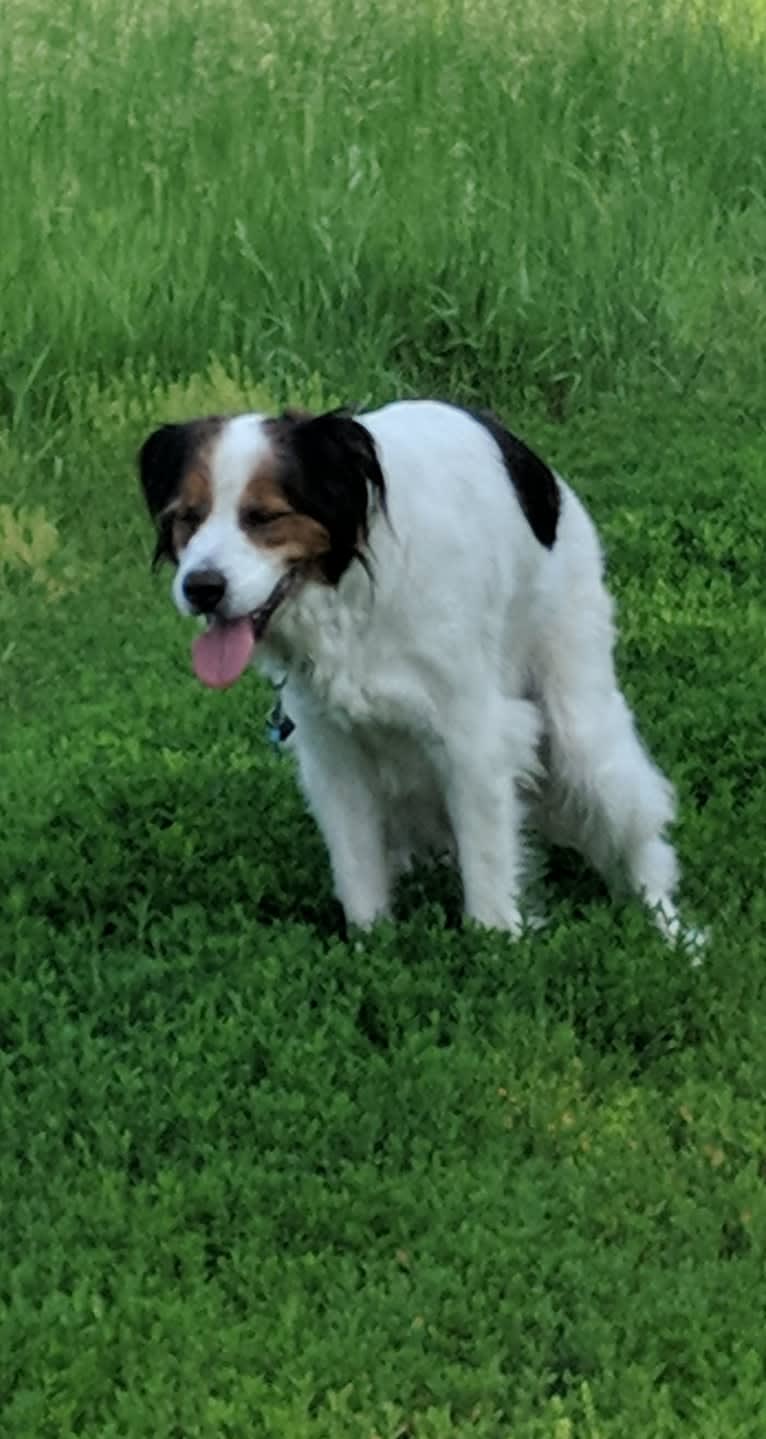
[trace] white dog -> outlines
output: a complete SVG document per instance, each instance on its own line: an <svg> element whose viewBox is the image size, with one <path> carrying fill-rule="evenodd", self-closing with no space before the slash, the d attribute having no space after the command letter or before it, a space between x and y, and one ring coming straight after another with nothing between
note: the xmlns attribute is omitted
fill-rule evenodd
<svg viewBox="0 0 766 1439"><path fill-rule="evenodd" d="M204 419L160 428L146 440L139 458L144 494L158 530L156 557L177 565L172 594L179 609L209 622L194 645L195 672L206 685L229 686L254 659L272 679L282 675L303 788L329 848L336 890L349 923L365 927L389 913L395 879L417 855L451 851L459 864L467 916L516 935L521 927L524 813L553 841L577 847L607 878L621 872L669 937L680 933L673 895L678 875L675 853L662 833L674 814L673 789L646 754L614 674L612 603L602 581L602 559L594 527L571 488L493 418L433 401L400 402L357 417L343 412Z"/></svg>

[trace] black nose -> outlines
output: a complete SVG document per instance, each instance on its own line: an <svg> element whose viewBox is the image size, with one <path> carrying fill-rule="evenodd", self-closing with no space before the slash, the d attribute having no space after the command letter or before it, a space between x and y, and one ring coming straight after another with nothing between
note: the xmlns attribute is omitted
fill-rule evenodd
<svg viewBox="0 0 766 1439"><path fill-rule="evenodd" d="M226 580L220 572L211 569L191 571L183 580L183 591L186 598L195 611L202 614L212 614L216 609L226 593Z"/></svg>

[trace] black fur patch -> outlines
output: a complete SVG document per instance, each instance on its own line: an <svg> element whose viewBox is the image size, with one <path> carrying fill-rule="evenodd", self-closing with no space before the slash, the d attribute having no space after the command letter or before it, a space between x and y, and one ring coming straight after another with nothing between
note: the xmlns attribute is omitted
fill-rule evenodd
<svg viewBox="0 0 766 1439"><path fill-rule="evenodd" d="M220 427L222 422L217 416L208 419L162 425L147 438L139 451L138 464L140 479L146 504L157 529L157 540L153 557L153 567L165 559L176 561L171 540L172 516L167 510L178 494L186 471L195 453Z"/></svg>
<svg viewBox="0 0 766 1439"><path fill-rule="evenodd" d="M500 450L506 470L514 487L522 509L538 541L549 549L553 547L556 538L561 502L560 487L553 472L525 443L508 431L494 415L484 411L466 410L468 414L488 431Z"/></svg>
<svg viewBox="0 0 766 1439"><path fill-rule="evenodd" d="M323 576L328 583L336 584L355 558L369 569L369 563L361 547L368 537L370 492L376 495L385 514L386 507L385 482L373 439L369 432L346 411L334 411L315 417L287 413L269 423L280 460L279 483L289 504L298 513L312 518L324 527L330 537L330 549L319 559Z"/></svg>

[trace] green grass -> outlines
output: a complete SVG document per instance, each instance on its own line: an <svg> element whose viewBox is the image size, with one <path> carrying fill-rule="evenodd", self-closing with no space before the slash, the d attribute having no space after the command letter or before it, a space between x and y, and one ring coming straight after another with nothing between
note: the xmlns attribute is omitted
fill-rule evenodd
<svg viewBox="0 0 766 1439"><path fill-rule="evenodd" d="M752 1439L763 1434L766 1188L763 834L766 829L764 305L763 10L659 3L540 8L475 4L279 7L8 3L0 37L0 157L4 180L0 378L0 671L3 711L0 811L0 1429L12 1439ZM714 931L702 969L666 950L636 906L615 904L574 857L552 855L542 885L550 926L519 943L460 928L455 884L424 874L402 892L399 920L358 945L343 940L323 848L297 794L290 762L271 753L262 732L270 695L255 678L223 696L201 691L189 674L189 633L148 568L151 543L133 472L134 450L153 422L218 407L381 400L406 389L482 397L573 479L601 526L620 607L620 672L650 744L679 787L685 912Z"/></svg>
<svg viewBox="0 0 766 1439"><path fill-rule="evenodd" d="M726 389L759 412L766 378L766 220L763 107L766 26L762 0L725 5L673 0L577 0L545 7L492 0L389 0L373 9L361 0L315 0L309 14L302 0L259 0L258 5L76 0L7 0L0 44L0 160L3 176L3 381L12 407L31 384L55 406L67 374L154 371L160 376L204 370L210 355L244 357L252 370L286 386L318 370L333 387L366 392L455 382L481 395L504 388L562 407L661 375L671 392Z"/></svg>

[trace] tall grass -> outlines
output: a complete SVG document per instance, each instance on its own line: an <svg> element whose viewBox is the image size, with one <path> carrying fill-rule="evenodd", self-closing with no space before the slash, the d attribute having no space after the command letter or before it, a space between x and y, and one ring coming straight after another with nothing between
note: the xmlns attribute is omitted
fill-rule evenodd
<svg viewBox="0 0 766 1439"><path fill-rule="evenodd" d="M8 0L0 42L0 162L3 174L1 387L7 409L57 407L65 373L182 375L203 369L212 355L237 357L279 389L321 371L330 387L361 401L405 388L541 395L556 407L661 378L680 394L698 386L757 406L766 376L766 221L763 80L766 69L766 26L757 0L730 7L665 0L585 0L535 7L517 0L439 0L371 6L359 0L260 0L258 5L97 0Z"/></svg>

